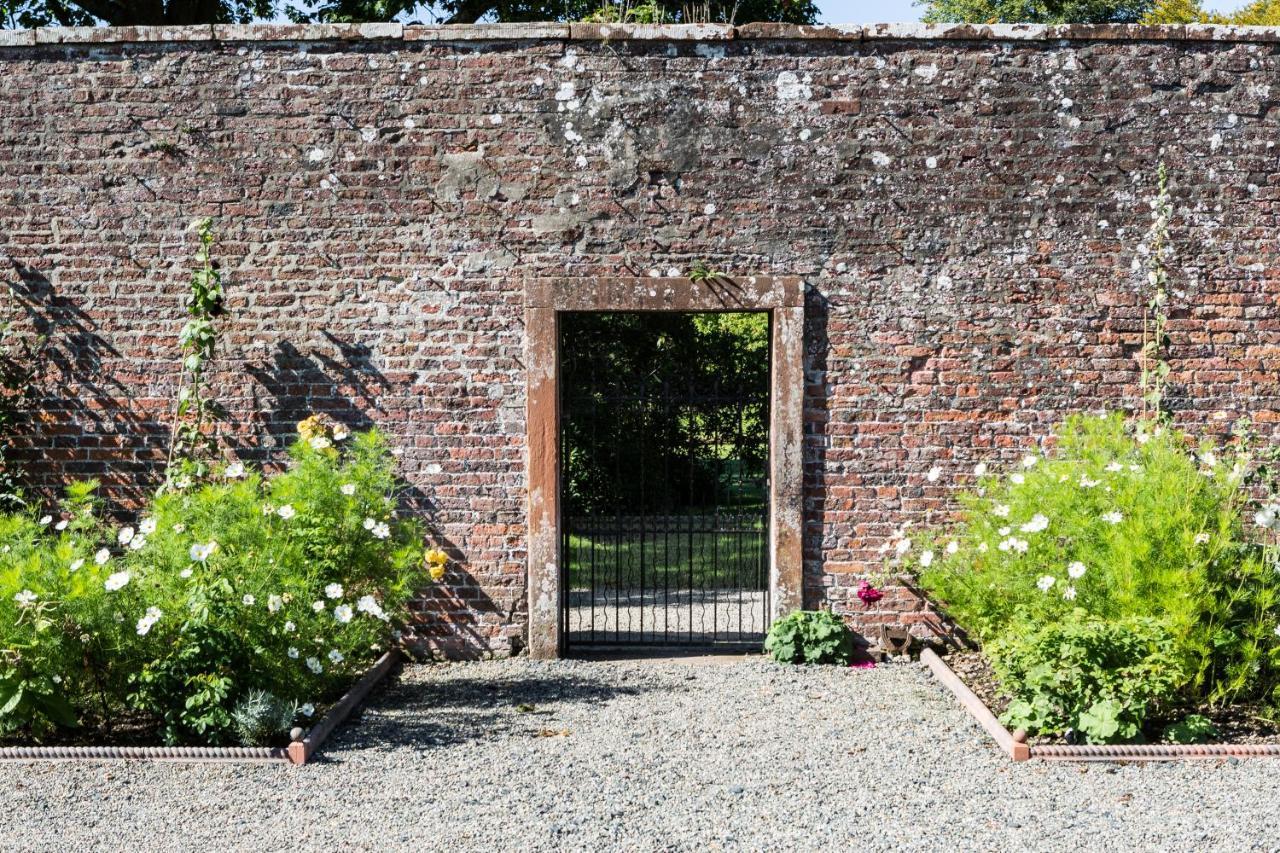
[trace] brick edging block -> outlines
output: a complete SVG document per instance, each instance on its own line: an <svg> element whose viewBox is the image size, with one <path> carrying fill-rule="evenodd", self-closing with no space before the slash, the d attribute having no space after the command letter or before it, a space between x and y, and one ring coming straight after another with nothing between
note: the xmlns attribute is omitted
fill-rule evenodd
<svg viewBox="0 0 1280 853"><path fill-rule="evenodd" d="M1203 24L1147 26L1129 24L1065 25L1017 24L941 24L909 23L801 25L759 22L735 26L723 24L655 24L527 23L443 25L403 25L395 22L356 24L276 24L45 28L21 30L0 30L0 48L85 44L128 44L248 42L369 41L419 42L560 40L597 41L720 42L734 40L847 41L1202 41L1256 43L1280 43L1280 27Z"/></svg>

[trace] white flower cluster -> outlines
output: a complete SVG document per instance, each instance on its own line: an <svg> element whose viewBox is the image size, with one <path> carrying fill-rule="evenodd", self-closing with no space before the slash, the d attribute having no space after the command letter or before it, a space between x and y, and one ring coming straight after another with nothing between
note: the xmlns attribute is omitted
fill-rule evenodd
<svg viewBox="0 0 1280 853"><path fill-rule="evenodd" d="M368 516L363 523L364 529L370 531L375 538L382 539L387 539L390 535L390 530L389 525L385 522L380 522Z"/></svg>
<svg viewBox="0 0 1280 853"><path fill-rule="evenodd" d="M154 624L163 616L162 611L158 608L153 606L147 608L143 617L139 619L136 625L136 631L139 636L144 636L149 633Z"/></svg>
<svg viewBox="0 0 1280 853"><path fill-rule="evenodd" d="M1254 520L1257 525L1263 529L1276 532L1280 532L1280 503L1271 503L1260 508L1260 510L1254 514Z"/></svg>

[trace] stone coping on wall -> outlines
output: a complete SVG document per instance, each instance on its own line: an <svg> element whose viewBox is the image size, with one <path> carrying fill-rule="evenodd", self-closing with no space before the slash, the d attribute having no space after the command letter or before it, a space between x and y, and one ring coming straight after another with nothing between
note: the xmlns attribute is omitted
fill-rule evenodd
<svg viewBox="0 0 1280 853"><path fill-rule="evenodd" d="M399 23L371 23L367 24L281 24L45 28L22 30L0 30L0 48L87 44L343 42L357 41L442 42L570 40L593 41L692 41L765 40L815 41L1086 41L1200 41L1262 43L1280 42L1280 27L1214 25L1210 24L1147 26L1133 25L943 24L910 23L803 25L756 23L737 26L710 24L675 25L544 23L437 25L403 25Z"/></svg>

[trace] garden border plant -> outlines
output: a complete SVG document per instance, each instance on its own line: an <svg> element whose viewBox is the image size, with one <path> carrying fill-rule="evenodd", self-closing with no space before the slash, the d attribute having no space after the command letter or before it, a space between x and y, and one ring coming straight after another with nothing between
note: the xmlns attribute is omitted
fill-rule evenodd
<svg viewBox="0 0 1280 853"><path fill-rule="evenodd" d="M146 758L165 760L305 761L395 665L408 602L419 588L444 576L449 557L428 545L420 522L396 517L403 487L389 445L374 429L359 434L321 414L302 420L283 469L273 474L222 460L213 423L218 403L207 394L203 376L218 340L211 320L221 311L222 282L211 256L212 222L193 223L200 244L187 307L192 319L182 331L184 383L175 408L174 438L164 482L128 525L118 526L103 513L95 481L69 483L65 499L49 512L26 506L0 516L0 737L15 745L0 748L0 759ZM156 740L165 746L131 746ZM325 714L306 730L317 711Z"/></svg>

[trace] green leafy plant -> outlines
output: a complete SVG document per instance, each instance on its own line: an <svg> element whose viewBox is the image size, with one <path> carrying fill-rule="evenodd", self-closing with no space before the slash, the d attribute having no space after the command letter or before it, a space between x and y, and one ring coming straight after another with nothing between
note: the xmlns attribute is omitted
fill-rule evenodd
<svg viewBox="0 0 1280 853"><path fill-rule="evenodd" d="M1093 743L1109 743L1133 740L1139 736L1148 711L1157 703L1168 699L1183 679L1169 632L1157 620L1134 618L1113 621L1090 618L1081 610L1065 621L1051 624L1029 635L1008 635L986 647L997 675L1014 697L1001 719L1007 725L1040 733L1062 733L1072 728Z"/></svg>
<svg viewBox="0 0 1280 853"><path fill-rule="evenodd" d="M221 406L208 392L206 372L214 356L217 343L217 332L214 321L222 312L224 293L221 273L211 256L215 237L211 218L192 222L191 229L196 232L199 242L196 254L196 267L191 276L185 303L189 318L179 335L179 343L184 354L182 364L184 381L178 392L166 476L166 488L185 488L209 476L212 459L217 455L217 437L212 428L223 414Z"/></svg>
<svg viewBox="0 0 1280 853"><path fill-rule="evenodd" d="M0 322L0 511L13 510L25 504L17 470L10 458L10 448L14 432L25 416L25 411L47 365L45 351L49 341L49 335L21 335L11 321Z"/></svg>
<svg viewBox="0 0 1280 853"><path fill-rule="evenodd" d="M1215 725L1205 716L1193 713L1186 716L1178 722L1167 726L1164 730L1162 739L1168 743L1185 744L1204 743L1218 736L1219 732Z"/></svg>
<svg viewBox="0 0 1280 853"><path fill-rule="evenodd" d="M132 524L117 527L101 520L93 483L74 484L58 511L38 518L25 514L0 515L0 707L0 734L31 739L76 722L99 734L109 732L121 718L153 727L166 743L221 744L241 739L243 722L235 712L240 703L265 692L308 713L338 695L375 658L397 641L412 593L442 573L448 557L434 548L428 557L420 524L397 517L401 486L387 442L376 432L352 434L344 427L319 417L302 422L284 471L269 477L237 462L217 467L207 480L186 490L157 493Z"/></svg>
<svg viewBox="0 0 1280 853"><path fill-rule="evenodd" d="M1169 287L1167 266L1173 257L1173 247L1169 237L1169 226L1173 211L1168 186L1168 178L1165 166L1162 162L1158 167L1156 196L1152 201L1152 223L1143 246L1146 253L1145 273L1148 296L1144 317L1140 383L1143 418L1162 420L1167 418L1164 396L1170 368L1166 357L1168 342L1167 328Z"/></svg>
<svg viewBox="0 0 1280 853"><path fill-rule="evenodd" d="M699 260L694 262L687 274L689 280L695 283L716 281L729 278L726 274L710 265L706 260Z"/></svg>
<svg viewBox="0 0 1280 853"><path fill-rule="evenodd" d="M849 665L855 649L853 633L837 615L825 611L795 611L775 621L771 627L765 640L764 649L775 661L783 663L832 664Z"/></svg>

